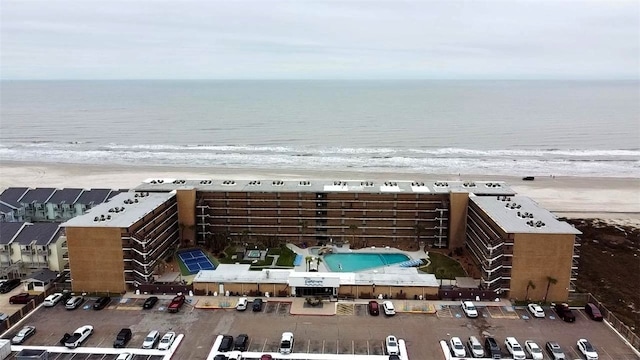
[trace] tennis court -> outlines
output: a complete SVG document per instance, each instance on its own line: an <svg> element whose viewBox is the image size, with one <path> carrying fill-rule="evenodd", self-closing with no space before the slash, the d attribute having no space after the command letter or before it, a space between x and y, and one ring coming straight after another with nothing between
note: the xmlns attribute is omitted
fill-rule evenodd
<svg viewBox="0 0 640 360"><path fill-rule="evenodd" d="M213 270L216 268L213 264L203 251L198 249L185 251L178 253L178 256L183 263L187 268L190 274L195 274L202 270Z"/></svg>

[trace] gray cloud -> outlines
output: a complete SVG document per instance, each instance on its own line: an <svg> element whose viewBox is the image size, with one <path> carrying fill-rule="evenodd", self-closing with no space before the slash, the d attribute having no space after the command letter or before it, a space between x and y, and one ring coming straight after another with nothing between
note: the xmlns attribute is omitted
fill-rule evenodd
<svg viewBox="0 0 640 360"><path fill-rule="evenodd" d="M59 79L182 78L189 79L222 78L638 78L640 65L640 6L638 2L583 1L565 2L518 1L472 2L442 1L420 2L323 2L265 1L249 2L227 1L210 2L176 1L40 1L4 0L0 17L0 75L2 79Z"/></svg>

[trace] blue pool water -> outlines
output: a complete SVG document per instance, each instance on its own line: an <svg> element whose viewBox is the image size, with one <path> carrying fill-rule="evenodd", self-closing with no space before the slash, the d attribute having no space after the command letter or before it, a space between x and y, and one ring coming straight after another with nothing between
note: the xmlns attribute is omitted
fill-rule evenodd
<svg viewBox="0 0 640 360"><path fill-rule="evenodd" d="M339 253L337 254L329 254L324 256L323 260L326 266L333 272L356 272L368 269L399 263L409 260L411 259L406 255L398 253Z"/></svg>

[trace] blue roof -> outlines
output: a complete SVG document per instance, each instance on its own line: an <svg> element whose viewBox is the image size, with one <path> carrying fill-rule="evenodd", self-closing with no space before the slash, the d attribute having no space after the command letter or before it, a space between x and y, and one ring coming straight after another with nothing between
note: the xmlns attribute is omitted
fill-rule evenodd
<svg viewBox="0 0 640 360"><path fill-rule="evenodd" d="M48 199L47 203L58 204L74 204L79 197L83 190L75 188L64 188L66 189L56 190L54 194Z"/></svg>
<svg viewBox="0 0 640 360"><path fill-rule="evenodd" d="M111 189L91 189L89 190L84 190L78 199L77 203L88 205L96 205L105 202L111 191Z"/></svg>
<svg viewBox="0 0 640 360"><path fill-rule="evenodd" d="M30 188L24 187L11 187L13 188L8 188L4 190L0 196L0 201L1 201L11 206L16 207L21 207L19 200Z"/></svg>
<svg viewBox="0 0 640 360"><path fill-rule="evenodd" d="M0 222L0 244L5 245L10 244L25 223L23 222Z"/></svg>
<svg viewBox="0 0 640 360"><path fill-rule="evenodd" d="M28 245L35 241L35 245L47 245L60 234L60 228L58 223L27 223L18 234L14 241L23 245Z"/></svg>
<svg viewBox="0 0 640 360"><path fill-rule="evenodd" d="M35 189L31 189L20 199L20 203L27 204L34 203L45 204L48 200L56 190L53 188L37 188Z"/></svg>

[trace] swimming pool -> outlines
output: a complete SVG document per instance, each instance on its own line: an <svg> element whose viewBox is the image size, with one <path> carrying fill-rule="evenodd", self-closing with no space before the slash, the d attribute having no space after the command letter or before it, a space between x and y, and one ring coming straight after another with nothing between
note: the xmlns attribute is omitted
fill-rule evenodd
<svg viewBox="0 0 640 360"><path fill-rule="evenodd" d="M356 272L373 268L399 263L410 260L409 256L399 253L337 253L323 256L323 260L326 266L333 272Z"/></svg>

